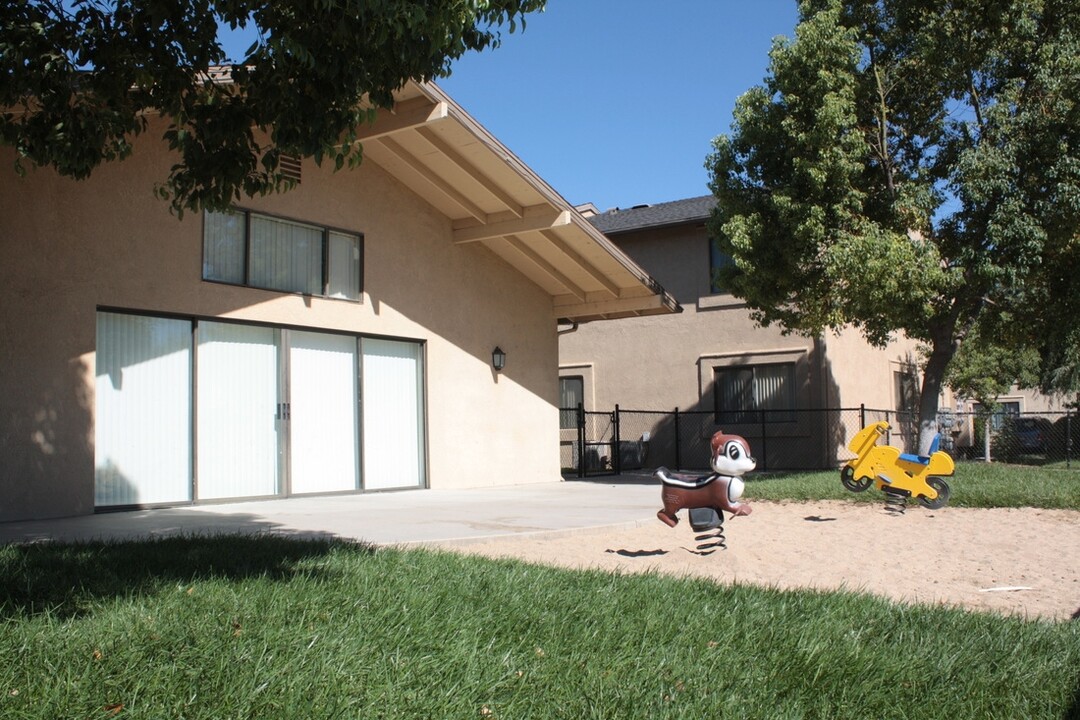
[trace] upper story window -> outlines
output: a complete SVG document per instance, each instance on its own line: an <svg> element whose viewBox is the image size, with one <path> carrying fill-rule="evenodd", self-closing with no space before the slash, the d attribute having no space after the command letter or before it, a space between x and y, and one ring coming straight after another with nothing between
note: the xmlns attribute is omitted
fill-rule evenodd
<svg viewBox="0 0 1080 720"><path fill-rule="evenodd" d="M204 228L203 279L245 286L343 299L358 300L362 289L362 235L284 219L244 210L231 210L226 212L205 212Z"/></svg>
<svg viewBox="0 0 1080 720"><path fill-rule="evenodd" d="M708 241L710 251L709 255L710 261L710 291L714 294L725 293L729 291L719 281L717 277L717 273L720 269L734 264L733 258L728 254L721 251L715 239L709 237Z"/></svg>

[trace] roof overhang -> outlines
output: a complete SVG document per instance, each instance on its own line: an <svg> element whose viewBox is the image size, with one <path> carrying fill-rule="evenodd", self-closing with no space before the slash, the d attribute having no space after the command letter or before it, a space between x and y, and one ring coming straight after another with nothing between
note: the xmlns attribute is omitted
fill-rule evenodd
<svg viewBox="0 0 1080 720"><path fill-rule="evenodd" d="M430 203L452 221L453 241L459 245L482 244L552 296L552 317L565 323L682 312L675 299L563 198L433 83L410 82L395 95L395 104L391 111L380 111L372 124L358 130L366 159L374 162Z"/></svg>

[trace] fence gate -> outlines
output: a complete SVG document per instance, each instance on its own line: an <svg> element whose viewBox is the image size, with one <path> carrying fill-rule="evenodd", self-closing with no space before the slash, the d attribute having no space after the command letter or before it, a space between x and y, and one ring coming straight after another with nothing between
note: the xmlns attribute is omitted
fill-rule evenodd
<svg viewBox="0 0 1080 720"><path fill-rule="evenodd" d="M618 434L618 415L616 411L608 412L587 411L581 410L579 417L579 443L578 473L580 477L618 474L617 461L611 449L617 446Z"/></svg>

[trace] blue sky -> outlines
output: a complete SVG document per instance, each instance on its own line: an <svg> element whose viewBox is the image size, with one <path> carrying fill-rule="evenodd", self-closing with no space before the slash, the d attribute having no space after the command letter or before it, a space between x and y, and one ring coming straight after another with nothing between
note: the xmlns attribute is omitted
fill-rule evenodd
<svg viewBox="0 0 1080 720"><path fill-rule="evenodd" d="M525 31L503 33L503 44L497 49L466 55L453 64L452 75L438 82L456 101L572 204L594 203L600 210L671 201L708 194L705 160L715 136L729 131L736 98L765 78L773 37L793 35L798 12L794 0L550 0L544 13L528 15ZM255 36L249 28L226 39L226 49L239 58Z"/></svg>
<svg viewBox="0 0 1080 720"><path fill-rule="evenodd" d="M796 0L549 0L545 13L529 15L525 32L503 33L503 44L496 50L470 54L454 63L452 76L438 82L454 99L573 205L592 201L600 210L669 201L708 194L705 160L712 138L729 130L736 98L765 77L772 40L776 35L792 36L796 22Z"/></svg>

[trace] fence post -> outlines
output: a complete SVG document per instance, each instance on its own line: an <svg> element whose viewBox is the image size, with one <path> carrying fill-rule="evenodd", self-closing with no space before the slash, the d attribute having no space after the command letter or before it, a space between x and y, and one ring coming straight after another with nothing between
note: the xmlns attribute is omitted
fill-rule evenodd
<svg viewBox="0 0 1080 720"><path fill-rule="evenodd" d="M860 428L866 427L866 413L865 402L860 405Z"/></svg>
<svg viewBox="0 0 1080 720"><path fill-rule="evenodd" d="M767 470L767 449L766 426L765 415L766 417L766 411L759 411L760 423L761 445L762 443L761 458L761 470Z"/></svg>
<svg viewBox="0 0 1080 720"><path fill-rule="evenodd" d="M585 416L583 408L583 403L579 402L577 408L578 428L577 426L578 441L577 445L578 449L578 478L585 478L585 459L586 455L585 450Z"/></svg>
<svg viewBox="0 0 1080 720"><path fill-rule="evenodd" d="M1071 410L1067 410L1066 415L1066 468L1071 470L1072 440L1072 415Z"/></svg>
<svg viewBox="0 0 1080 720"><path fill-rule="evenodd" d="M681 470L681 463L680 450L681 442L679 416L679 409L677 406L674 411L674 422L675 444L675 470Z"/></svg>
<svg viewBox="0 0 1080 720"><path fill-rule="evenodd" d="M620 408L616 403L614 413L614 446L612 451L613 455L612 467L616 475L621 475L621 454L620 431Z"/></svg>

